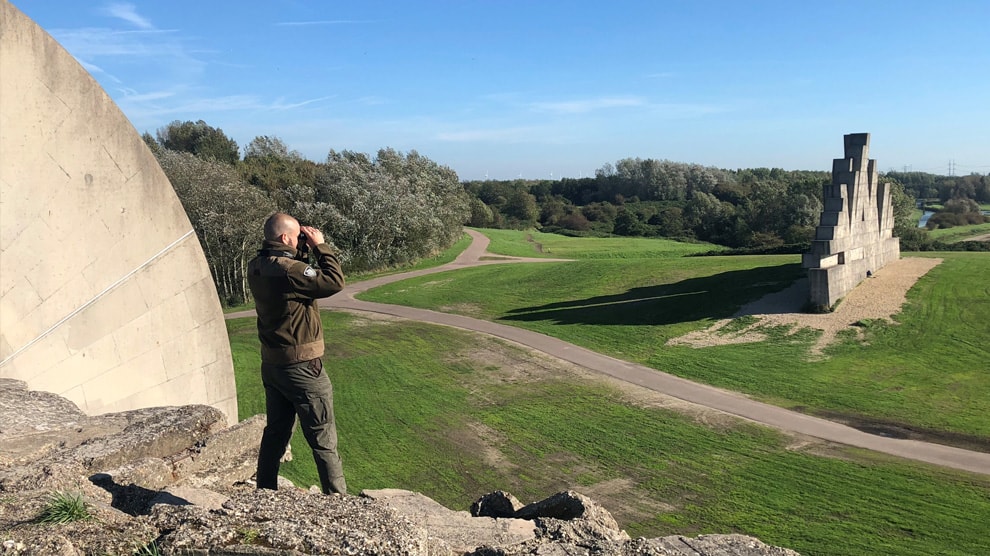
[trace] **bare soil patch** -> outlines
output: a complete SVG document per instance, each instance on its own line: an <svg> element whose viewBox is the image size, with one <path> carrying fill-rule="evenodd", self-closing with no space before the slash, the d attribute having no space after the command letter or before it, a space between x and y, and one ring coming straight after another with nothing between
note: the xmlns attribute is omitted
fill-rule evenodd
<svg viewBox="0 0 990 556"><path fill-rule="evenodd" d="M850 330L859 335L861 331L855 325L863 320L878 319L894 322L891 317L899 312L906 299L906 293L918 279L940 263L942 259L910 257L892 262L861 283L840 302L833 313L813 314L800 312L808 300L809 292L807 279L798 280L791 287L760 299L743 307L730 319L720 320L707 329L690 333L667 341L668 345L682 345L700 348L712 346L763 341L767 338L760 330L766 327L789 326L791 334L807 327L822 332L809 354L811 358L821 357L824 348L835 341L840 332ZM753 323L738 330L727 332L723 330L734 319L747 316L756 317Z"/></svg>

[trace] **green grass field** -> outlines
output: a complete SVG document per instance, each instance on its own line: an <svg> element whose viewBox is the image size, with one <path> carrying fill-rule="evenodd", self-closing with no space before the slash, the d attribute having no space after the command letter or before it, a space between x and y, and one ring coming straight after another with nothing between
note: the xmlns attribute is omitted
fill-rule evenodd
<svg viewBox="0 0 990 556"><path fill-rule="evenodd" d="M990 256L982 253L939 253L945 261L916 283L894 325L878 321L861 323L866 343L849 338L827 349L827 359L812 362L807 355L818 334L807 330L790 336L773 329L769 342L700 348L665 346L666 341L731 316L742 304L781 289L803 274L798 256L686 257L655 257L639 244L624 255L601 260L599 240L564 238L573 262L472 268L399 282L362 294L361 299L430 308L494 320L544 333L612 356L640 363L677 375L742 392L779 405L850 421L865 420L914 429L945 442L968 446L990 446L990 288L985 278L990 274ZM512 232L499 231L489 250L511 255L530 241L516 231L516 248L507 248ZM610 243L612 251L622 246Z"/></svg>
<svg viewBox="0 0 990 556"><path fill-rule="evenodd" d="M334 385L341 451L351 493L367 488L404 488L421 492L452 508L462 510L484 493L502 488L528 503L570 488L598 499L632 536L739 532L810 555L897 554L990 554L985 525L990 521L990 479L840 446L802 442L767 428L727 418L703 418L670 410L608 383L489 337L423 323L371 319L343 313L325 313L326 365ZM490 253L571 258L573 262L502 265L465 269L394 283L360 297L454 312L540 331L604 353L811 413L911 427L947 442L986 448L990 439L990 282L990 256L981 252L925 254L946 259L912 287L896 324L862 322L865 343L848 336L827 350L827 359L811 360L806 355L818 334L769 329L767 342L696 349L663 345L667 340L732 315L740 305L785 287L804 274L796 256L683 257L713 247L644 239L579 239L535 233L483 230L492 237ZM228 320L242 418L264 411L254 319ZM318 482L306 444L298 433L293 439L295 459L282 469L285 475L304 487Z"/></svg>
<svg viewBox="0 0 990 556"><path fill-rule="evenodd" d="M484 493L503 488L528 503L565 489L575 489L600 501L632 536L741 532L808 555L901 554L910 555L987 553L986 523L990 521L990 478L940 469L863 451L819 444L804 446L770 429L727 418L701 421L632 397L603 380L579 376L549 360L487 337L445 327L405 321L375 320L343 313L325 313L326 367L333 381L341 452L351 493L367 488L403 488L421 492L452 508L463 510ZM253 319L228 320L242 418L265 411L259 375L258 343ZM318 483L310 454L300 434L293 436L294 460L283 467L283 474L303 486Z"/></svg>

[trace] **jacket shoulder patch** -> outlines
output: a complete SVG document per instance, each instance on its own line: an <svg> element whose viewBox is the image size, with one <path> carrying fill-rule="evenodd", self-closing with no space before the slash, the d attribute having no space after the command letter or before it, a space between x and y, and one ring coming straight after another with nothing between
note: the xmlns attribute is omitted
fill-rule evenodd
<svg viewBox="0 0 990 556"><path fill-rule="evenodd" d="M306 277L312 278L317 276L317 271L311 266L307 266L303 273Z"/></svg>

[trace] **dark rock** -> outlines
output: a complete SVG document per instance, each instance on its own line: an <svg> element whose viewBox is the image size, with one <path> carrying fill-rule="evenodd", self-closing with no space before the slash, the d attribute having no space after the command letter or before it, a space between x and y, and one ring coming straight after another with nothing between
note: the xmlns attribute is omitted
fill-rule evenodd
<svg viewBox="0 0 990 556"><path fill-rule="evenodd" d="M578 541L593 539L616 541L629 540L628 535L623 531L610 513L588 497L573 491L564 491L538 502L523 507L516 512L516 518L538 520L546 536L555 539L568 539Z"/></svg>
<svg viewBox="0 0 990 556"><path fill-rule="evenodd" d="M500 490L486 494L473 503L470 510L472 516L477 517L509 518L516 517L516 512L523 507L522 503L511 494Z"/></svg>

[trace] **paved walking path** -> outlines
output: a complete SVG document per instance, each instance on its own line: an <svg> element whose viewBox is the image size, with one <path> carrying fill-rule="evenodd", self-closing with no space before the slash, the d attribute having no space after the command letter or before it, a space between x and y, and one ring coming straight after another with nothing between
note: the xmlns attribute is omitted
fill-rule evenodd
<svg viewBox="0 0 990 556"><path fill-rule="evenodd" d="M543 334L479 319L422 309L355 300L353 296L374 287L412 277L483 264L562 261L558 259L504 257L485 254L489 241L484 235L473 230L466 230L473 238L472 244L453 263L434 268L380 277L348 286L341 293L320 301L320 307L378 313L465 329L492 335L523 345L603 374L696 404L712 408L782 430L952 468L990 475L990 454L921 441L889 438L865 433L851 427L756 401L737 393L690 381L647 367L606 356ZM253 316L253 311L228 314L227 318Z"/></svg>

